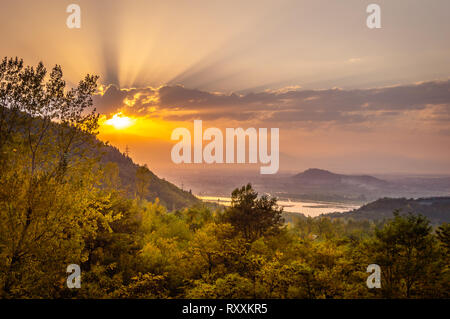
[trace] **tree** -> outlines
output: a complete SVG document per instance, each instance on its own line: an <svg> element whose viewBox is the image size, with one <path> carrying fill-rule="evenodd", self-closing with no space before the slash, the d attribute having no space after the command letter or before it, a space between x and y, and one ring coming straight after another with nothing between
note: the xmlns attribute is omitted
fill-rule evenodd
<svg viewBox="0 0 450 319"><path fill-rule="evenodd" d="M20 103L20 98L24 89L22 85L21 86L23 71L23 60L17 58L13 59L8 59L5 57L0 64L0 176L2 175L8 163L9 153L4 147L7 146L11 143L22 116L22 107Z"/></svg>
<svg viewBox="0 0 450 319"><path fill-rule="evenodd" d="M242 299L251 297L252 286L250 280L236 273L231 273L219 278L212 283L208 283L201 281L194 281L194 287L187 292L187 297L195 299L200 298L229 299L238 298Z"/></svg>
<svg viewBox="0 0 450 319"><path fill-rule="evenodd" d="M151 178L151 174L147 167L145 166L139 166L136 171L136 177L135 181L136 185L135 184L136 190L136 198L140 201L142 201L148 193L148 189L150 184Z"/></svg>
<svg viewBox="0 0 450 319"><path fill-rule="evenodd" d="M436 258L435 239L431 233L432 229L427 219L423 216L410 214L406 216L399 215L399 212L394 212L394 219L389 222L375 232L375 240L370 251L373 255L373 262L380 265L382 272L382 289L385 297L404 297L409 298L414 295L420 295L420 288L429 280L428 275L432 270Z"/></svg>
<svg viewBox="0 0 450 319"><path fill-rule="evenodd" d="M441 243L447 250L447 251L450 250L450 224L448 223L443 223L436 231L436 235L437 233L438 238Z"/></svg>
<svg viewBox="0 0 450 319"><path fill-rule="evenodd" d="M190 247L188 252L194 261L193 264L197 264L202 272L206 272L209 276L213 276L213 272L218 266L222 266L219 272L230 271L233 266L233 262L236 261L238 254L240 256L242 244L238 238L233 238L233 227L229 224L224 224L208 223L202 228L196 231L195 235L190 243Z"/></svg>
<svg viewBox="0 0 450 319"><path fill-rule="evenodd" d="M229 222L248 242L253 242L261 236L275 234L280 231L284 222L282 215L282 208L278 207L276 198L268 198L265 194L258 199L258 193L252 189L251 183L239 189L235 189L232 193L231 207L227 209L223 217L225 222Z"/></svg>
<svg viewBox="0 0 450 319"><path fill-rule="evenodd" d="M95 92L97 77L88 75L74 88L67 90L61 67L56 65L47 77L47 70L41 62L35 67L24 67L22 60L4 59L0 66L0 131L5 140L0 143L2 153L6 152L8 165L0 167L0 216L3 221L0 227L1 265L1 291L7 296L36 292L51 282L51 276L61 272L56 266L63 267L70 260L80 260L84 258L82 239L97 227L93 220L103 219L93 208L92 203L97 201L96 192L89 192L89 187L96 184L96 178L91 172L96 159L88 154L96 144L94 136L98 127L98 114L88 109L93 105L91 95ZM50 294L52 290L48 290L43 296Z"/></svg>
<svg viewBox="0 0 450 319"><path fill-rule="evenodd" d="M120 187L120 183L121 183L119 175L119 168L116 162L107 162L103 167L103 183L105 188L109 190L118 190Z"/></svg>
<svg viewBox="0 0 450 319"><path fill-rule="evenodd" d="M430 289L434 292L439 291L438 298L450 298L450 223L445 223L437 228L436 232L440 245L440 251L442 258L440 258L441 263L439 269L440 270L439 277L435 282L430 285Z"/></svg>

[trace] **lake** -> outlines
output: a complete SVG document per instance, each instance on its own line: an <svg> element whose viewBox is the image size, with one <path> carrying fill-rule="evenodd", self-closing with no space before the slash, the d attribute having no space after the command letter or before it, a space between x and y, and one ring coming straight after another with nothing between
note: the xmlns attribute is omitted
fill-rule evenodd
<svg viewBox="0 0 450 319"><path fill-rule="evenodd" d="M308 201L302 201L278 200L278 205L282 206L286 212L301 213L307 216L314 217L324 214L334 212L344 212L359 208L360 206L343 203L336 202ZM226 206L231 206L231 197L213 196L196 196L206 202L217 203Z"/></svg>

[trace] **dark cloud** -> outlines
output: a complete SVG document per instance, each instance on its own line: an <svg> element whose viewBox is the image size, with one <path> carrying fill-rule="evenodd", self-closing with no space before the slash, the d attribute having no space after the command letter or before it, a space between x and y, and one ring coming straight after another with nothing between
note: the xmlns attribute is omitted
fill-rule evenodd
<svg viewBox="0 0 450 319"><path fill-rule="evenodd" d="M127 95L126 91L119 90L115 85L110 85L106 90L103 95L95 95L93 99L94 104L99 112L108 114L116 112L123 105L123 101Z"/></svg>
<svg viewBox="0 0 450 319"><path fill-rule="evenodd" d="M158 91L152 88L130 89L119 89L114 85L110 85L102 95L95 95L93 99L94 104L99 112L106 114L116 113L118 110L126 108L129 113L134 113L136 114L146 112L148 107L157 105L157 101Z"/></svg>
<svg viewBox="0 0 450 319"><path fill-rule="evenodd" d="M395 117L408 112L430 110L428 119L450 121L450 80L445 81L434 81L408 85L379 88L356 90L330 89L326 90L304 90L270 91L256 93L238 94L224 94L191 89L180 86L165 86L155 89L151 88L120 90L111 85L103 96L97 96L95 100L101 112L110 113L120 108L125 108L127 113L146 114L151 111L154 116L160 116L166 119L175 120L184 120L201 119L208 120L227 119L241 121L246 121L250 119L273 123L302 123L306 122L319 123L326 122L340 124L362 123Z"/></svg>

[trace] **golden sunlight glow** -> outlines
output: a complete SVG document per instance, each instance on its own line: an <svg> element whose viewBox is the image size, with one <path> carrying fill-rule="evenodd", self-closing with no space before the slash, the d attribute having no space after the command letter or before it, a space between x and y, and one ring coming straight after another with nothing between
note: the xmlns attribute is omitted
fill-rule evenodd
<svg viewBox="0 0 450 319"><path fill-rule="evenodd" d="M114 114L112 118L105 121L105 124L109 125L114 126L114 128L119 130L122 129L127 128L134 124L134 120L126 116L123 116L121 112L120 113Z"/></svg>
<svg viewBox="0 0 450 319"><path fill-rule="evenodd" d="M127 116L120 112L114 115L111 119L107 119L106 115L102 115L99 120L100 127L99 132L99 136L102 140L106 140L111 142L119 140L125 140L132 141L154 139L170 141L171 132L177 127L188 127L193 123L175 122L170 122L158 118ZM123 118L127 118L124 122Z"/></svg>

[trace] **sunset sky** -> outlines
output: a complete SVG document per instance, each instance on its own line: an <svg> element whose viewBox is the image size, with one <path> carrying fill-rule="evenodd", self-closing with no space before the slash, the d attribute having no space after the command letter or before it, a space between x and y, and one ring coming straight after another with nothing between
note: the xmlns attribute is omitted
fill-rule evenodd
<svg viewBox="0 0 450 319"><path fill-rule="evenodd" d="M280 128L280 171L301 171L312 166L344 173L450 173L450 0L424 0L368 1L360 0L306 1L296 0L206 1L194 0L128 1L96 0L46 1L2 0L0 14L0 51L2 56L20 56L28 65L43 61L48 68L56 64L61 65L69 85L73 86L87 73L99 75L101 85L94 101L98 111L102 114L100 137L123 150L128 144L132 158L160 174L173 169L169 152L175 142L170 140L171 131L179 126L191 129L194 119L202 119L205 127L255 127ZM381 8L382 29L369 29L366 25L366 6L377 2ZM69 29L66 25L66 8L71 2L81 6L81 29Z"/></svg>

